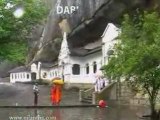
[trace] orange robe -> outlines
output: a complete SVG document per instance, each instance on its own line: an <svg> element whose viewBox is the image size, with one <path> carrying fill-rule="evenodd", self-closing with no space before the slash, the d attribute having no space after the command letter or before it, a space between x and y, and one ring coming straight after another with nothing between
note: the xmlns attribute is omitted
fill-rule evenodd
<svg viewBox="0 0 160 120"><path fill-rule="evenodd" d="M52 105L53 104L55 104L55 96L54 95L55 91L55 87L53 85L50 92L51 98Z"/></svg>
<svg viewBox="0 0 160 120"><path fill-rule="evenodd" d="M52 85L51 92L51 98L52 104L59 104L60 103L62 94L61 89L61 85L57 85L57 84L53 86Z"/></svg>

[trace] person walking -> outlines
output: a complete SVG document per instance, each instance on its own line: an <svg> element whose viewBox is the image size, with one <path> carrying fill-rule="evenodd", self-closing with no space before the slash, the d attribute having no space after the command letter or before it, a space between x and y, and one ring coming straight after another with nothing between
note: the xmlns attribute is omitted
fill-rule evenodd
<svg viewBox="0 0 160 120"><path fill-rule="evenodd" d="M58 84L56 84L55 87L55 101L56 105L59 105L61 101L62 93L62 86Z"/></svg>
<svg viewBox="0 0 160 120"><path fill-rule="evenodd" d="M57 77L52 80L51 94L51 99L52 105L59 105L61 101L62 95L62 87L64 83L64 82L61 78Z"/></svg>
<svg viewBox="0 0 160 120"><path fill-rule="evenodd" d="M55 98L55 94L56 88L55 90L55 85L53 84L51 88L50 94L51 98L51 102L53 106L56 102L54 101L56 101Z"/></svg>
<svg viewBox="0 0 160 120"><path fill-rule="evenodd" d="M50 95L51 93L51 99L52 105L59 105L61 100L62 94L62 89L61 91L62 87L62 86L57 84L53 84L51 88Z"/></svg>
<svg viewBox="0 0 160 120"><path fill-rule="evenodd" d="M37 106L38 102L38 96L39 92L38 85L37 83L33 86L34 98L34 106Z"/></svg>
<svg viewBox="0 0 160 120"><path fill-rule="evenodd" d="M103 74L102 71L98 71L97 73L96 71L94 86L95 84L95 92L100 92L107 84L108 86L108 83Z"/></svg>

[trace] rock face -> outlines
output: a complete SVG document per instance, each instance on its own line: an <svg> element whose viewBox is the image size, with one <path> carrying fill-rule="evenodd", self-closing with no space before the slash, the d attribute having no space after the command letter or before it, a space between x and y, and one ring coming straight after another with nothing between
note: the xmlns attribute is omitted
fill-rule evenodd
<svg viewBox="0 0 160 120"><path fill-rule="evenodd" d="M38 26L34 29L32 37L29 43L30 47L30 49L28 57L28 62L31 62L39 60L44 61L49 61L47 62L55 61L59 52L61 40L62 40L62 29L59 25L60 22L64 19L66 19L68 25L70 30L67 32L69 33L68 38L69 46L72 48L78 47L82 46L87 43L92 42L100 38L106 26L109 22L113 22L114 23L119 24L122 17L126 12L131 12L137 8L141 8L143 9L148 8L155 5L159 6L159 1L153 0L46 0L47 6L51 8L47 21L44 25L45 26ZM71 14L57 14L57 6L64 6L62 7L69 6L78 6L77 10Z"/></svg>

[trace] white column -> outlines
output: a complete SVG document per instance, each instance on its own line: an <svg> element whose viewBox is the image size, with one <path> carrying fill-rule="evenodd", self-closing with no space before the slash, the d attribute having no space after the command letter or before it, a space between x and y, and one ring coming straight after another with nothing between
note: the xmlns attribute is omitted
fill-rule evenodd
<svg viewBox="0 0 160 120"><path fill-rule="evenodd" d="M104 66L105 63L105 59L104 61L105 57L105 51L104 44L103 42L102 49L102 63Z"/></svg>
<svg viewBox="0 0 160 120"><path fill-rule="evenodd" d="M16 81L17 81L19 77L18 78L18 73L14 73L16 74Z"/></svg>
<svg viewBox="0 0 160 120"><path fill-rule="evenodd" d="M24 80L24 73L22 73L22 77Z"/></svg>
<svg viewBox="0 0 160 120"><path fill-rule="evenodd" d="M92 74L93 72L93 63L91 63L93 62L89 63L89 74Z"/></svg>
<svg viewBox="0 0 160 120"><path fill-rule="evenodd" d="M23 78L25 81L26 78L25 71L23 74Z"/></svg>
<svg viewBox="0 0 160 120"><path fill-rule="evenodd" d="M19 73L17 73L17 80L19 80Z"/></svg>
<svg viewBox="0 0 160 120"><path fill-rule="evenodd" d="M86 66L82 65L80 67L80 75L84 76L85 74L85 67Z"/></svg>
<svg viewBox="0 0 160 120"><path fill-rule="evenodd" d="M21 79L24 80L23 73L21 73Z"/></svg>
<svg viewBox="0 0 160 120"><path fill-rule="evenodd" d="M16 74L12 73L12 80L14 83L15 79L15 75Z"/></svg>
<svg viewBox="0 0 160 120"><path fill-rule="evenodd" d="M10 81L11 83L15 83L14 74L15 73L11 73L10 76Z"/></svg>
<svg viewBox="0 0 160 120"><path fill-rule="evenodd" d="M16 73L12 73L14 77L14 81L16 79L15 74Z"/></svg>
<svg viewBox="0 0 160 120"><path fill-rule="evenodd" d="M13 79L12 77L12 73L10 73L10 81L14 80Z"/></svg>
<svg viewBox="0 0 160 120"><path fill-rule="evenodd" d="M25 81L27 78L27 73L25 73Z"/></svg>
<svg viewBox="0 0 160 120"><path fill-rule="evenodd" d="M19 73L19 81L21 78L21 73Z"/></svg>
<svg viewBox="0 0 160 120"><path fill-rule="evenodd" d="M21 73L19 73L19 80L21 80Z"/></svg>
<svg viewBox="0 0 160 120"><path fill-rule="evenodd" d="M29 73L28 72L29 76L29 80L31 80L31 74Z"/></svg>
<svg viewBox="0 0 160 120"><path fill-rule="evenodd" d="M102 67L102 65L101 61L97 61L97 71L101 69L100 68Z"/></svg>

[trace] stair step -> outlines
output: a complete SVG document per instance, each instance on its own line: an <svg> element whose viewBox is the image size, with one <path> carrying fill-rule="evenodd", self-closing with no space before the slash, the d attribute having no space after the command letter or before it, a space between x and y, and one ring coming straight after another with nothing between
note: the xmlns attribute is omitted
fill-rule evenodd
<svg viewBox="0 0 160 120"><path fill-rule="evenodd" d="M92 103L92 98L86 97L88 98L84 98L83 97L82 102L91 103Z"/></svg>
<svg viewBox="0 0 160 120"><path fill-rule="evenodd" d="M82 102L88 103L92 103L92 101L91 100L87 100L83 99Z"/></svg>
<svg viewBox="0 0 160 120"><path fill-rule="evenodd" d="M88 100L92 101L92 98L90 98L86 97L88 98L83 98L84 100Z"/></svg>

